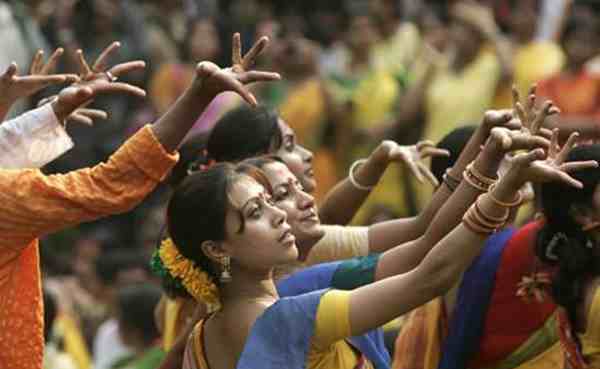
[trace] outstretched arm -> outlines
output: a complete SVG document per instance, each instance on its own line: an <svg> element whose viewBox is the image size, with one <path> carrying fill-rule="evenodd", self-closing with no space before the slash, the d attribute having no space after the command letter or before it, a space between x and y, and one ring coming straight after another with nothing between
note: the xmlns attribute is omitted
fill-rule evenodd
<svg viewBox="0 0 600 369"><path fill-rule="evenodd" d="M509 214L509 207L519 202L518 190L528 181L542 182L549 181L562 181L581 189L582 184L569 176L567 172L579 169L599 166L596 162L563 163L566 153L575 141L574 138L560 154L546 157L546 153L541 149L536 149L525 154L519 154L513 159L511 169L488 194L481 196L475 205L471 207L465 215L462 222L440 240L418 267L404 274L384 276L385 270L381 270L382 265L378 266L377 276L385 279L350 292L350 322L352 335L359 334L378 326L430 300L447 292L454 284L479 252L489 234L499 227ZM385 253L381 259L387 258Z"/></svg>
<svg viewBox="0 0 600 369"><path fill-rule="evenodd" d="M452 193L447 183L442 183L437 189L426 207L416 217L403 218L375 224L369 227L369 248L371 252L382 252L401 244L414 240L423 235L435 217ZM520 122L512 118L509 110L502 111L490 111L486 113L481 123L464 148L456 162L447 175L461 182L463 172L469 163L473 161L481 151L481 147L487 140L491 131L495 127L505 127L513 129L520 129ZM471 203L477 194L466 194L465 200L471 199ZM491 158L492 152L486 152L487 158ZM489 172L490 176L495 176L492 168ZM468 206L457 208L457 210L466 209ZM452 219L461 215L457 213Z"/></svg>
<svg viewBox="0 0 600 369"><path fill-rule="evenodd" d="M266 38L258 42L245 58L239 58L231 69L221 69L211 63L199 63L197 78L169 112L149 128L145 128L129 140L106 163L62 175L45 176L38 171L0 171L0 199L9 210L0 215L0 227L6 235L0 243L6 246L25 245L34 238L65 227L111 214L127 211L141 201L169 171L176 161L176 156L169 154L174 151L193 124L197 114L218 93L229 90L236 91L252 103L256 102L243 84L257 81L277 79L278 75L271 73L247 71L242 63L250 63L254 57L267 42ZM84 103L102 92L121 91L139 95L145 93L137 87L115 81L120 74L144 65L137 62L131 62L117 65L107 70L103 68L91 68L81 83L64 89L52 105L58 119L63 119Z"/></svg>

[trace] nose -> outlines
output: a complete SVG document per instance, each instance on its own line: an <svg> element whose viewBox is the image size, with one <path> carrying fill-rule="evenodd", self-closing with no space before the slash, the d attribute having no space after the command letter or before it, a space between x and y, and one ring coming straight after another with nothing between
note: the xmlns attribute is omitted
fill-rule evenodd
<svg viewBox="0 0 600 369"><path fill-rule="evenodd" d="M287 216L286 212L275 206L271 206L271 211L273 212L272 221L273 226L276 228L280 227L287 220Z"/></svg>
<svg viewBox="0 0 600 369"><path fill-rule="evenodd" d="M300 145L297 145L300 152L303 160L304 162L311 163L313 160L313 152Z"/></svg>
<svg viewBox="0 0 600 369"><path fill-rule="evenodd" d="M304 191L300 190L298 190L298 208L301 210L305 210L315 206L315 204L314 197L308 193Z"/></svg>

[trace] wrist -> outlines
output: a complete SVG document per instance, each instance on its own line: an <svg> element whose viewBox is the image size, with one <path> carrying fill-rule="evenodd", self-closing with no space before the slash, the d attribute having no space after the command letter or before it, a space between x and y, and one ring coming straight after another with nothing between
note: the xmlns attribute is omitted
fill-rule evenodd
<svg viewBox="0 0 600 369"><path fill-rule="evenodd" d="M504 152L500 149L499 144L493 141L488 141L483 148L483 149L476 159L474 165L476 169L484 175L493 178L497 178L497 172L501 162L504 156Z"/></svg>

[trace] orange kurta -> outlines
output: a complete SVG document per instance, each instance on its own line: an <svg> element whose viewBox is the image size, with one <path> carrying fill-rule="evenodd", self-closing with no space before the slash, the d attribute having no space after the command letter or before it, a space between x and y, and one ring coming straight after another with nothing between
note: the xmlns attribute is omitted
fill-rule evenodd
<svg viewBox="0 0 600 369"><path fill-rule="evenodd" d="M156 139L149 127L145 127L124 144L106 163L60 175L45 176L38 170L0 170L0 246L0 364L1 368L41 369L43 356L43 312L39 263L38 238L64 228L112 214L128 211L141 201L164 177L177 161L177 155L168 154Z"/></svg>

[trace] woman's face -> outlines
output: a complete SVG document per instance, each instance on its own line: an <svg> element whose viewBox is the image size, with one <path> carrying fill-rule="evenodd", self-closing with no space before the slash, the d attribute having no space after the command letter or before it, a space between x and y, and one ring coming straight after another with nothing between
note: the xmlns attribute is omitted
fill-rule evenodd
<svg viewBox="0 0 600 369"><path fill-rule="evenodd" d="M313 157L313 153L302 146L296 143L296 137L294 131L280 118L278 122L282 135L282 145L273 153L283 160L294 175L295 175L306 192L311 193L316 189L316 181L314 175L312 163Z"/></svg>
<svg viewBox="0 0 600 369"><path fill-rule="evenodd" d="M287 216L287 220L290 225L299 245L304 245L306 241L312 241L320 239L323 235L323 231L321 227L316 206L313 197L303 190L302 186L294 174L288 168L285 164L278 162L266 164L262 169L270 183L273 190L273 201L280 209L284 210Z"/></svg>
<svg viewBox="0 0 600 369"><path fill-rule="evenodd" d="M233 263L247 270L264 271L279 265L287 264L296 260L298 256L298 251L296 247L295 238L287 221L285 212L277 207L273 202L271 196L263 186L249 176L244 176L233 183L228 195L230 204L226 217L226 239L222 245L224 250L231 258Z"/></svg>

